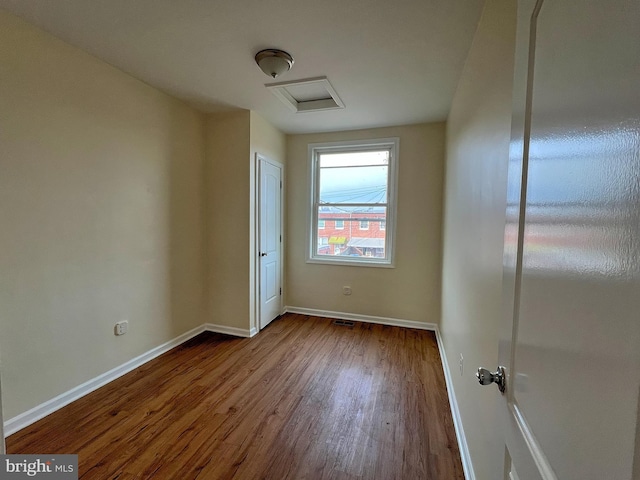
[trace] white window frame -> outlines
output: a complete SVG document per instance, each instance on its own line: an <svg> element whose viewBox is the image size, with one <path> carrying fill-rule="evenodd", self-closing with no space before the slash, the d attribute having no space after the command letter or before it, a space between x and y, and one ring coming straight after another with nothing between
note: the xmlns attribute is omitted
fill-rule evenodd
<svg viewBox="0 0 640 480"><path fill-rule="evenodd" d="M359 230L369 230L369 220L360 220L359 223ZM367 226L363 226L364 223Z"/></svg>
<svg viewBox="0 0 640 480"><path fill-rule="evenodd" d="M379 223L379 230L381 231L385 231L386 229L386 222L385 220L381 220Z"/></svg>
<svg viewBox="0 0 640 480"><path fill-rule="evenodd" d="M344 230L344 220L334 220L334 229L337 230ZM340 223L340 227L339 225Z"/></svg>
<svg viewBox="0 0 640 480"><path fill-rule="evenodd" d="M327 222L323 219L318 221L318 230L325 229L326 223Z"/></svg>
<svg viewBox="0 0 640 480"><path fill-rule="evenodd" d="M308 223L307 234L307 263L394 268L395 250L395 238L397 214L397 192L399 153L399 138L381 138L365 140L340 142L314 143L308 145L309 171L309 187L310 199L307 212ZM387 184L386 241L384 258L366 257L346 257L317 255L319 188L319 154L324 153L355 152L370 150L374 151L389 149L389 163Z"/></svg>

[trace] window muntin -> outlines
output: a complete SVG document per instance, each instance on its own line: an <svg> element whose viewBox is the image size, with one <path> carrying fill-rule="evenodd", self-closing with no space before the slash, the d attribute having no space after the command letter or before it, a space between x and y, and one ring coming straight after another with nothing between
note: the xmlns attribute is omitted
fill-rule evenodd
<svg viewBox="0 0 640 480"><path fill-rule="evenodd" d="M387 221L392 227L395 213L395 201L398 139L383 139L364 142L350 142L342 144L317 144L309 146L312 176L311 229L308 261L313 262L380 266L392 266L394 228L386 229Z"/></svg>

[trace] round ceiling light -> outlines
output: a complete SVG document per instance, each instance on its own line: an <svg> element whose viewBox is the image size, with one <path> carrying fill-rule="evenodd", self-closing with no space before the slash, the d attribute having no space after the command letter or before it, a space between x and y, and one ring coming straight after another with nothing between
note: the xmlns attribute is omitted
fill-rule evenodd
<svg viewBox="0 0 640 480"><path fill-rule="evenodd" d="M255 57L255 60L258 65L265 74L275 79L280 75L290 70L294 62L293 57L285 51L274 49L266 49L258 52Z"/></svg>

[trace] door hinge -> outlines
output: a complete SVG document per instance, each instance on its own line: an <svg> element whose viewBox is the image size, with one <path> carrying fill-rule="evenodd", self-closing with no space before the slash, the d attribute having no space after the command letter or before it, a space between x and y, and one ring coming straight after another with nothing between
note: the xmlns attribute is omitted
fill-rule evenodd
<svg viewBox="0 0 640 480"><path fill-rule="evenodd" d="M282 288L280 288L279 291L280 295L282 295Z"/></svg>
<svg viewBox="0 0 640 480"><path fill-rule="evenodd" d="M280 183L280 187L282 190L283 186L283 183L281 179Z"/></svg>
<svg viewBox="0 0 640 480"><path fill-rule="evenodd" d="M280 242L282 242L282 235L280 235L280 236L279 239L280 237Z"/></svg>

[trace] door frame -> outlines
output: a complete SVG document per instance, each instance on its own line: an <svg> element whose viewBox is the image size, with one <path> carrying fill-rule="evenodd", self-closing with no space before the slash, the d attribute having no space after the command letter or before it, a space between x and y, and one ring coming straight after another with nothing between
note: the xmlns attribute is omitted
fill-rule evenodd
<svg viewBox="0 0 640 480"><path fill-rule="evenodd" d="M251 336L255 335L261 330L260 323L261 305L260 290L260 283L261 279L259 249L261 232L260 227L261 170L260 166L262 161L270 164L280 169L281 175L280 202L280 235L282 239L279 245L280 265L280 281L282 286L284 278L284 190L285 169L283 164L268 157L260 152L256 152L252 163L253 171L253 183L252 194L253 222L252 220L253 233L251 236L251 267L252 303L253 305L250 311L252 318L251 323ZM283 313L283 295L280 295L279 304L280 315Z"/></svg>

